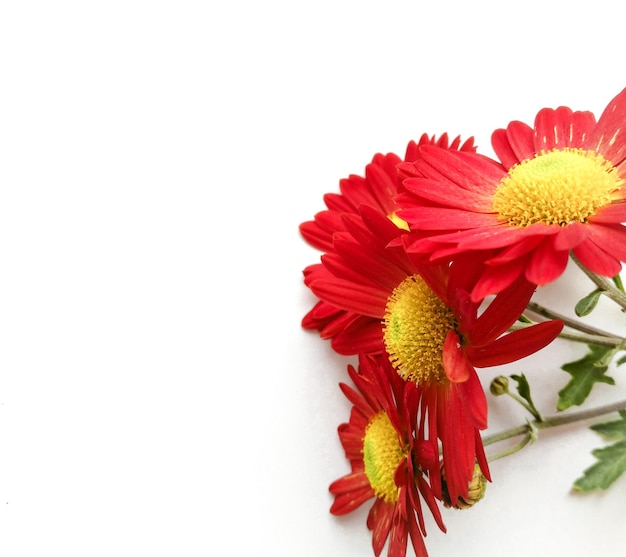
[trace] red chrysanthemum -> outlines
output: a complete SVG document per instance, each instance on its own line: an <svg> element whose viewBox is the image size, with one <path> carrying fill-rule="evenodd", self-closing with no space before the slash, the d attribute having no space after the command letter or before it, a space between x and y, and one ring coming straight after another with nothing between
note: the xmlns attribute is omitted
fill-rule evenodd
<svg viewBox="0 0 626 557"><path fill-rule="evenodd" d="M415 384L404 382L384 359L371 357L360 357L358 373L351 365L347 369L356 389L344 383L340 384L342 391L353 405L349 422L341 425L338 431L345 453L351 464L351 472L330 485L330 491L336 497L330 511L337 516L347 514L369 500L375 499L367 519L367 526L373 532L372 543L375 555L379 556L388 540L388 557L405 557L409 538L418 557L428 557L423 538L426 534L421 499L431 511L439 527L445 532L440 512L426 477L435 464L436 458L430 446L421 444L416 438L414 425L418 418L417 413L418 389Z"/></svg>
<svg viewBox="0 0 626 557"><path fill-rule="evenodd" d="M479 314L479 303L472 302L469 295L481 266L472 258L459 258L451 265L425 265L410 257L401 242L389 245L398 234L396 227L381 211L362 205L360 215L345 215L346 232L334 235L334 252L323 255L321 264L311 267L305 281L314 294L324 301L356 316L337 336L342 338L342 347L346 353L384 354L403 378L419 384L422 409L428 428L428 437L435 448L441 439L447 487L453 504L466 495L477 459L485 476L489 476L479 431L487 427L487 407L485 395L474 368L505 364L529 355L551 342L562 328L562 322L546 322L508 334L502 335L521 315L534 291L535 286L520 278L498 296ZM441 484L434 476L431 482L437 496L441 496Z"/></svg>
<svg viewBox="0 0 626 557"><path fill-rule="evenodd" d="M461 153L430 146L420 147L420 159L412 165L414 177L407 178L402 186L407 190L396 199L403 208L398 213L417 235L410 250L428 255L432 261L454 258L458 254L474 251L495 250L494 254L486 259L483 273L472 293L474 301L498 292L522 275L535 285L545 285L563 274L571 251L585 268L597 274L611 277L620 273L621 263L626 260L626 186L626 88L611 101L597 122L591 112L573 112L570 108L544 109L537 114L533 128L519 121L512 121L507 128L494 131L492 145L501 163L474 153Z"/></svg>
<svg viewBox="0 0 626 557"><path fill-rule="evenodd" d="M346 214L358 214L360 205L366 205L377 209L402 228L408 229L407 225L396 217L397 205L394 199L401 187L404 175L396 168L404 162L413 162L418 159L420 146L435 145L441 148L469 152L475 152L472 137L464 142L458 136L450 142L447 133L438 138L423 134L418 142L411 141L407 146L404 161L395 154L376 154L365 169L365 176L351 175L347 178L340 180L340 193L330 193L323 196L327 209L316 214L314 220L305 222L300 225L300 231L303 237L309 244L323 252L333 252L333 235L346 230L343 219ZM337 333L348 328L350 324L358 328L359 318L351 312L347 312L320 300L303 319L302 324L304 328L319 331L322 338L336 338L332 345L337 352L346 354L341 337ZM306 275L310 270L305 270Z"/></svg>

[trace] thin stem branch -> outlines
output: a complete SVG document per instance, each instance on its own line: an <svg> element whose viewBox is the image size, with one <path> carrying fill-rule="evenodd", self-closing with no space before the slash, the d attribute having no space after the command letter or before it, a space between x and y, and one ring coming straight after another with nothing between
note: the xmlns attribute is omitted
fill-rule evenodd
<svg viewBox="0 0 626 557"><path fill-rule="evenodd" d="M536 408L525 400L520 396L513 392L507 389L506 394L512 398L517 402L524 408L538 421L543 421L543 417L537 408Z"/></svg>
<svg viewBox="0 0 626 557"><path fill-rule="evenodd" d="M624 343L624 339L612 336L598 335L594 334L578 333L564 332L562 331L558 336L565 339L586 344L591 344L616 348ZM510 330L519 330L527 328L533 325L525 323L517 322L510 327Z"/></svg>
<svg viewBox="0 0 626 557"><path fill-rule="evenodd" d="M626 410L626 400L624 400L599 407L581 411L555 415L546 417L541 421L536 420L498 433L483 437L483 445L486 446L511 438L524 434L530 433L534 429L541 430L586 420L623 410Z"/></svg>
<svg viewBox="0 0 626 557"><path fill-rule="evenodd" d="M566 326L591 335L604 336L610 338L616 338L615 335L600 329L563 315L549 309L535 302L530 302L527 307L528 310L534 313L550 319L562 320Z"/></svg>
<svg viewBox="0 0 626 557"><path fill-rule="evenodd" d="M566 332L561 332L557 337L578 342L602 346L613 347L611 348L619 347L624 341L623 339L615 338L608 338L603 336L579 334Z"/></svg>
<svg viewBox="0 0 626 557"><path fill-rule="evenodd" d="M487 458L489 462L491 462L509 456L518 452L528 445L536 440L536 436L533 432L529 431L529 426L525 426L528 432L522 440L511 448L503 450Z"/></svg>
<svg viewBox="0 0 626 557"><path fill-rule="evenodd" d="M605 295L620 306L621 308L626 310L626 295L607 278L596 274L588 270L572 252L570 257L576 264L601 291Z"/></svg>

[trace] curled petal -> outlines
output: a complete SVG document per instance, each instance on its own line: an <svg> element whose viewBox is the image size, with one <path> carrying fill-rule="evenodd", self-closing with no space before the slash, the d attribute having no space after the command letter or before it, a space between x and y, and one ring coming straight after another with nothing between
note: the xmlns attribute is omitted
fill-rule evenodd
<svg viewBox="0 0 626 557"><path fill-rule="evenodd" d="M467 381L471 374L474 370L468 361L462 348L460 339L456 331L450 330L445 338L443 349L443 365L446 375L451 382L456 383Z"/></svg>
<svg viewBox="0 0 626 557"><path fill-rule="evenodd" d="M569 257L569 252L566 250L557 250L554 246L554 241L552 237L547 237L535 248L529 259L529 263L525 274L527 279L531 282L537 285L545 285L557 279L565 270Z"/></svg>
<svg viewBox="0 0 626 557"><path fill-rule="evenodd" d="M590 227L578 222L573 222L562 228L558 235L554 238L554 246L556 250L569 250L577 246L587 238L591 232Z"/></svg>

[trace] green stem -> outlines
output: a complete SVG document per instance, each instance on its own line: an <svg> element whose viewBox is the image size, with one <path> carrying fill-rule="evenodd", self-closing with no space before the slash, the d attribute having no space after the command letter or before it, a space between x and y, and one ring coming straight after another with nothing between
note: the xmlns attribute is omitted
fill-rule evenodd
<svg viewBox="0 0 626 557"><path fill-rule="evenodd" d="M535 302L530 302L526 308L532 312L547 318L552 319L562 320L566 326L591 335L604 336L610 338L615 338L614 335L603 330L586 324L553 311Z"/></svg>
<svg viewBox="0 0 626 557"><path fill-rule="evenodd" d="M534 442L537 438L534 432L529 431L519 443L508 449L503 450L487 458L489 462L491 462L503 458L507 457L518 452L531 443ZM527 425L527 430L529 429Z"/></svg>
<svg viewBox="0 0 626 557"><path fill-rule="evenodd" d="M619 305L622 309L626 310L626 296L615 284L615 283L605 277L596 274L588 270L572 252L570 257L576 264L601 291L606 296Z"/></svg>
<svg viewBox="0 0 626 557"><path fill-rule="evenodd" d="M614 282L616 286L621 292L626 294L622 280L620 275L619 274L614 277L613 278L613 282Z"/></svg>
<svg viewBox="0 0 626 557"><path fill-rule="evenodd" d="M614 348L619 347L624 343L624 339L614 338L608 338L603 336L579 334L566 332L561 332L557 337L581 343L610 347Z"/></svg>
<svg viewBox="0 0 626 557"><path fill-rule="evenodd" d="M520 435L532 433L535 430L541 430L586 420L623 410L626 410L626 400L613 403L592 409L563 414L559 414L543 418L543 421L536 420L501 432L483 437L483 445L486 446L512 438Z"/></svg>
<svg viewBox="0 0 626 557"><path fill-rule="evenodd" d="M557 337L577 342L615 348L620 346L624 343L624 339L612 336L599 335L594 334L563 332L563 330ZM525 323L517 322L510 327L510 330L521 330L533 325Z"/></svg>
<svg viewBox="0 0 626 557"><path fill-rule="evenodd" d="M543 417L537 408L530 404L521 397L513 392L507 390L506 394L512 398L528 411L537 421L543 421Z"/></svg>

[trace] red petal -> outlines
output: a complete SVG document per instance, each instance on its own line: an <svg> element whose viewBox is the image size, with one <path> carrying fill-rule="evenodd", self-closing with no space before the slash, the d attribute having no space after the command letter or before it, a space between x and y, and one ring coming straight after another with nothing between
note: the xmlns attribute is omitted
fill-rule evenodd
<svg viewBox="0 0 626 557"><path fill-rule="evenodd" d="M357 284L353 282L339 279L333 280L315 280L309 285L312 292L321 299L326 301L342 309L369 316L382 319L384 315L388 294L380 289Z"/></svg>
<svg viewBox="0 0 626 557"><path fill-rule="evenodd" d="M424 163L428 163L437 171L450 180L466 190L483 193L488 196L492 195L500 181L505 174L504 170L500 164L484 156L472 153L453 151L434 146L424 146L420 150Z"/></svg>
<svg viewBox="0 0 626 557"><path fill-rule="evenodd" d="M493 341L511 326L520 316L526 308L536 288L532 283L530 283L520 276L515 282L497 295L473 324L467 334L472 344L477 345L487 344Z"/></svg>
<svg viewBox="0 0 626 557"><path fill-rule="evenodd" d="M300 224L299 229L300 233L305 240L305 241L318 250L326 252L332 250L333 245L332 240L332 235L328 230L323 228L316 221L310 221Z"/></svg>
<svg viewBox="0 0 626 557"><path fill-rule="evenodd" d="M385 290L391 293L395 287L403 281L407 276L406 271L394 265L384 253L371 250L364 249L362 244L342 238L337 238L334 243L336 251L342 259L342 263L348 267L353 271L370 279L381 286Z"/></svg>
<svg viewBox="0 0 626 557"><path fill-rule="evenodd" d="M510 168L519 163L519 159L515 154L508 140L506 130L504 129L498 129L493 132L491 139L492 147L505 168Z"/></svg>
<svg viewBox="0 0 626 557"><path fill-rule="evenodd" d="M404 184L407 189L420 197L447 207L463 209L469 211L489 213L492 212L492 196L479 192L462 190L457 184L442 181L436 182L430 179L413 178L405 180Z"/></svg>
<svg viewBox="0 0 626 557"><path fill-rule="evenodd" d="M535 148L537 152L544 150L561 149L568 147L580 147L584 137L592 132L595 126L595 118L591 112L573 112L569 107L560 107L556 109L544 109L539 112L535 120Z"/></svg>
<svg viewBox="0 0 626 557"><path fill-rule="evenodd" d="M370 416L376 413L376 410L371 407L371 406L358 392L348 385L344 383L340 383L339 386L344 395L352 404L356 408L365 416Z"/></svg>
<svg viewBox="0 0 626 557"><path fill-rule="evenodd" d="M467 381L473 370L462 349L460 339L456 332L450 330L447 334L443 348L443 365L445 373L449 380L455 383Z"/></svg>
<svg viewBox="0 0 626 557"><path fill-rule="evenodd" d="M589 226L591 233L590 241L598 245L604 251L610 253L613 257L622 261L626 261L626 228L621 225L604 225L594 224Z"/></svg>
<svg viewBox="0 0 626 557"><path fill-rule="evenodd" d="M603 155L607 159L615 166L619 165L626 157L626 89L624 89L609 103L599 119L596 128L585 143L585 147Z"/></svg>
<svg viewBox="0 0 626 557"><path fill-rule="evenodd" d="M458 385L459 394L462 398L468 410L473 422L473 426L478 429L487 429L487 421L488 407L485 392L475 370L473 368L467 382Z"/></svg>
<svg viewBox="0 0 626 557"><path fill-rule="evenodd" d="M590 227L579 222L573 222L562 228L554 240L554 247L558 250L569 250L577 246L589 236L590 232Z"/></svg>
<svg viewBox="0 0 626 557"><path fill-rule="evenodd" d="M382 353L384 345L383 346L382 324L381 320L367 317L359 317L354 323L347 327L336 335L331 341L331 345L333 349L340 354L345 355L351 355L360 353L369 354L377 354Z"/></svg>
<svg viewBox="0 0 626 557"><path fill-rule="evenodd" d="M363 471L349 474L335 481L329 486L329 490L332 494L337 495L348 493L355 490L359 490L365 487L371 487L368 479L366 475Z"/></svg>
<svg viewBox="0 0 626 557"><path fill-rule="evenodd" d="M395 210L395 206L392 200L397 191L398 183L398 179L395 170L391 176L384 168L377 164L371 164L366 167L366 177L370 184L372 197L375 201L378 208L385 214L390 214ZM397 161L401 161L396 157Z"/></svg>
<svg viewBox="0 0 626 557"><path fill-rule="evenodd" d="M555 280L562 275L566 268L570 253L566 250L556 250L554 246L554 242L553 238L546 238L531 254L528 267L525 274L527 279L531 282L538 285L545 285Z"/></svg>
<svg viewBox="0 0 626 557"><path fill-rule="evenodd" d="M487 266L482 277L478 281L471 294L471 300L476 303L480 302L490 294L497 294L512 284L515 280L524 275L526 264L526 258L520 258L506 264L494 266Z"/></svg>
<svg viewBox="0 0 626 557"><path fill-rule="evenodd" d="M536 236L522 237L518 238L514 244L500 252L497 256L490 258L487 263L490 265L500 265L509 263L521 258L536 248L543 240L543 236L537 235Z"/></svg>
<svg viewBox="0 0 626 557"><path fill-rule="evenodd" d="M345 515L353 511L361 505L375 496L372 488L368 486L368 487L346 493L339 495L337 495L330 509L330 513L337 516Z"/></svg>
<svg viewBox="0 0 626 557"><path fill-rule="evenodd" d="M527 328L510 333L489 344L481 346L466 346L465 351L472 365L479 368L495 366L512 362L533 354L546 346L556 338L563 328L563 322L555 320L537 324Z"/></svg>
<svg viewBox="0 0 626 557"><path fill-rule="evenodd" d="M499 224L494 214L480 213L457 209L413 205L406 203L406 208L398 211L397 215L410 224L411 228L417 230L452 230L480 228Z"/></svg>
<svg viewBox="0 0 626 557"><path fill-rule="evenodd" d="M441 402L437 410L438 420L437 428L442 444L442 451L446 477L446 482L451 500L455 503L459 496L466 496L473 473L475 458L475 430L472 416L468 409L462 392L465 384L448 383L444 393L440 394Z"/></svg>
<svg viewBox="0 0 626 557"><path fill-rule="evenodd" d="M594 242L588 241L574 248L573 252L585 268L599 275L611 277L620 273L622 267L621 262L604 250Z"/></svg>
<svg viewBox="0 0 626 557"><path fill-rule="evenodd" d="M600 208L594 216L589 219L589 223L614 224L618 224L626 221L626 202L622 201Z"/></svg>
<svg viewBox="0 0 626 557"><path fill-rule="evenodd" d="M479 432L477 430L475 435L476 439L475 445L476 449L476 459L478 463L482 473L488 481L491 481L491 478L487 458L484 451L484 447L482 439Z"/></svg>
<svg viewBox="0 0 626 557"><path fill-rule="evenodd" d="M577 111L573 113L570 131L571 140L570 141L570 146L575 147L583 145L586 138L592 134L596 126L596 120L594 114L588 111Z"/></svg>
<svg viewBox="0 0 626 557"><path fill-rule="evenodd" d="M373 531L372 538L373 551L376 556L379 556L389 535L393 517L394 506L378 498L368 513L367 523L367 527Z"/></svg>
<svg viewBox="0 0 626 557"><path fill-rule="evenodd" d="M523 122L513 121L507 126L506 130L499 130L492 135L492 146L506 169L508 169L525 159L534 157L535 152L532 128Z"/></svg>

